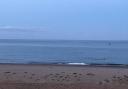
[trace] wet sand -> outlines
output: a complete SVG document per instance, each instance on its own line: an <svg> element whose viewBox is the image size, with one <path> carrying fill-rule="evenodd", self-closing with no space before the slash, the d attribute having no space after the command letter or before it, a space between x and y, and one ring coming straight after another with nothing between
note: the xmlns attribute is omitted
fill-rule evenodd
<svg viewBox="0 0 128 89"><path fill-rule="evenodd" d="M58 65L18 65L4 64L0 64L0 89L128 89L128 68L114 67L100 67L82 66L76 66Z"/></svg>

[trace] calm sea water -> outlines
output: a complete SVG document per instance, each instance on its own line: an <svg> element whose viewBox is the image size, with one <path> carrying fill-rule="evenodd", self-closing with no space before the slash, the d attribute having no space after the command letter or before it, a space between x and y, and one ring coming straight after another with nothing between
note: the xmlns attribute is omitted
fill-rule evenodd
<svg viewBox="0 0 128 89"><path fill-rule="evenodd" d="M95 64L128 64L128 41L71 41L73 40L68 41L64 40L0 40L0 63L70 63L76 63Z"/></svg>

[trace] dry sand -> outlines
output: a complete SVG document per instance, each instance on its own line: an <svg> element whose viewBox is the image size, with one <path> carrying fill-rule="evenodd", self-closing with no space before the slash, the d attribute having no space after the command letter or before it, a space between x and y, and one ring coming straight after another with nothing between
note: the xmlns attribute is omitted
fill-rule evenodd
<svg viewBox="0 0 128 89"><path fill-rule="evenodd" d="M0 89L128 89L128 68L104 67L97 67L81 66L77 66L51 65L17 65L5 64L1 64L0 67Z"/></svg>

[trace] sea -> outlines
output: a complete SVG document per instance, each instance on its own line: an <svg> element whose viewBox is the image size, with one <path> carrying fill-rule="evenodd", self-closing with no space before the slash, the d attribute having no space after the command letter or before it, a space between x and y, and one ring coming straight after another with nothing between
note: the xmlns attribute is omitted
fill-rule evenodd
<svg viewBox="0 0 128 89"><path fill-rule="evenodd" d="M24 64L65 64L74 65L72 64L79 65L86 65L95 64L104 65L109 64L118 65L123 64L127 65L128 63L128 41L120 41L94 40L32 40L14 39L0 39L0 63L5 63Z"/></svg>

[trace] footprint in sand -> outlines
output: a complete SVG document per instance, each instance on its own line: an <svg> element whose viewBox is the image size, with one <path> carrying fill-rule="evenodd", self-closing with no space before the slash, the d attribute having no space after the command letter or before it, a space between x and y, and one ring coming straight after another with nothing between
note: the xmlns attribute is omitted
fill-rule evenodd
<svg viewBox="0 0 128 89"><path fill-rule="evenodd" d="M88 73L85 75L90 76L95 76L95 74L93 73Z"/></svg>
<svg viewBox="0 0 128 89"><path fill-rule="evenodd" d="M101 81L97 84L102 85L104 83Z"/></svg>
<svg viewBox="0 0 128 89"><path fill-rule="evenodd" d="M40 79L36 79L35 81L38 82L36 81L40 81Z"/></svg>
<svg viewBox="0 0 128 89"><path fill-rule="evenodd" d="M12 73L14 75L17 73L14 73L16 72Z"/></svg>
<svg viewBox="0 0 128 89"><path fill-rule="evenodd" d="M37 74L32 74L32 76L35 76Z"/></svg>
<svg viewBox="0 0 128 89"><path fill-rule="evenodd" d="M12 73L10 72L3 72L6 74Z"/></svg>
<svg viewBox="0 0 128 89"><path fill-rule="evenodd" d="M111 81L107 79L103 80L107 83L109 83Z"/></svg>
<svg viewBox="0 0 128 89"><path fill-rule="evenodd" d="M29 72L24 72L26 74Z"/></svg>

